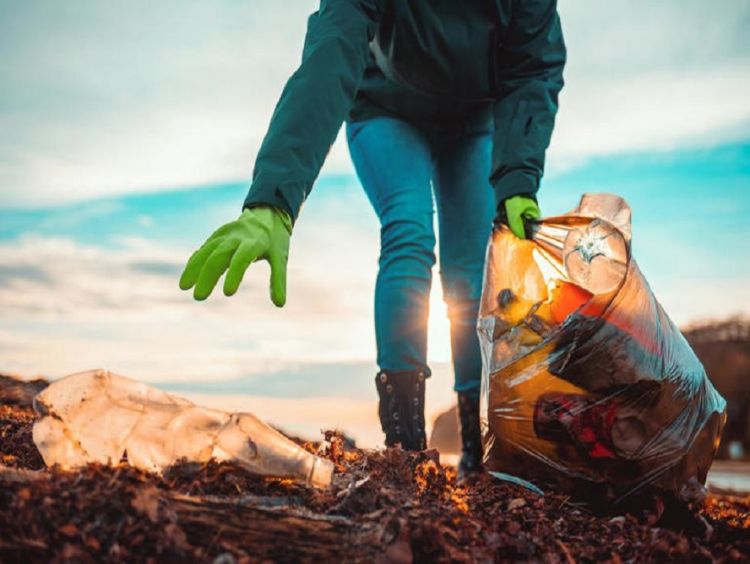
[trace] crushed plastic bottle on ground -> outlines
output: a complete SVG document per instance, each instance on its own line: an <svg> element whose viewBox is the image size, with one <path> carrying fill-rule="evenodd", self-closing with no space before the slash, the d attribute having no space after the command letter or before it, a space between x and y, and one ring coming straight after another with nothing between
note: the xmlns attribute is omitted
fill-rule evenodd
<svg viewBox="0 0 750 564"><path fill-rule="evenodd" d="M229 413L200 406L137 381L101 369L69 375L53 383L34 398L34 409L42 416L33 426L33 439L47 466L57 464L64 468L78 467L91 462L113 465L124 459L132 466L157 473L180 461L205 462L211 459L235 462L257 474L292 478L321 488L330 484L333 467L331 462L312 455L249 413Z"/></svg>
<svg viewBox="0 0 750 564"><path fill-rule="evenodd" d="M693 351L656 300L631 255L631 211L623 199L609 194L584 195L578 207L568 214L534 223L530 240L518 239L504 226L494 231L489 243L478 329L483 359L482 411L486 463L491 469L554 481L563 487L621 500L647 486L658 487L684 501L696 501L704 495L706 475L717 449L727 404L714 388Z"/></svg>

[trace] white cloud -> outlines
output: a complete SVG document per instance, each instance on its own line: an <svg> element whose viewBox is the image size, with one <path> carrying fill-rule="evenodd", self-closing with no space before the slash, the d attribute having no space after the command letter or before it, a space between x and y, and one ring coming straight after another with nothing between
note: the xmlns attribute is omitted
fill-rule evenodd
<svg viewBox="0 0 750 564"><path fill-rule="evenodd" d="M95 366L136 366L141 371L188 378L233 376L276 361L314 361L371 358L373 341L370 317L372 269L358 268L342 276L343 287L331 284L324 268L292 262L289 275L289 302L282 311L272 305L268 297L268 267L264 262L251 266L238 296L226 300L219 289L206 303L194 303L189 293L178 290L177 281L187 253L146 242L119 250L79 245L67 240L44 238L29 238L0 246L0 291L2 363L5 369L55 373Z"/></svg>
<svg viewBox="0 0 750 564"><path fill-rule="evenodd" d="M709 3L694 0L654 3L647 0L608 2L561 0L559 7L568 49L568 62L565 73L566 85L561 97L561 107L550 155L551 172L576 165L588 157L615 153L672 150L746 138L750 132L750 102L746 94L750 89L750 42L745 31L750 20L750 5L740 1L725 2L720 10Z"/></svg>
<svg viewBox="0 0 750 564"><path fill-rule="evenodd" d="M97 366L169 378L231 377L280 362L333 362L374 359L375 342L372 319L372 299L377 267L378 233L374 216L351 221L352 198L364 199L363 195L347 191L338 199L327 198L313 220L296 226L290 254L287 304L281 311L270 303L268 293L269 266L264 262L250 266L238 294L228 300L221 292L221 281L207 302L197 303L176 287L179 275L190 251L191 240L183 240L173 246L157 240L136 237L120 238L115 248L93 241L85 245L60 237L27 236L0 244L0 327L0 368L28 372L62 373ZM449 357L448 325L438 279L431 299L430 360L446 362ZM55 214L54 222L69 220L73 226L83 221L98 221L117 210L117 201L99 206L87 205L77 214ZM193 233L196 245L208 234ZM320 227L337 220L336 230Z"/></svg>
<svg viewBox="0 0 750 564"><path fill-rule="evenodd" d="M115 6L91 1L71 3L48 2L12 3L0 21L0 70L4 78L0 99L0 204L8 206L34 206L86 199L108 194L159 189L229 179L249 179L254 157L282 86L299 61L307 14L316 8L315 0L278 2L256 0L251 3L131 2ZM550 156L552 172L595 155L615 152L670 149L693 144L714 143L747 135L750 122L750 103L747 98L750 54L746 30L750 20L747 2L724 1L720 9L707 1L629 1L561 0L560 7L570 55L559 121ZM342 139L333 149L325 171L352 171Z"/></svg>
<svg viewBox="0 0 750 564"><path fill-rule="evenodd" d="M8 205L37 205L76 200L126 191L147 191L156 186L168 187L250 177L253 159L284 81L298 63L308 13L314 9L315 2L298 0L291 6L270 1L195 3L174 2L103 5L97 2L15 4L0 21L0 71L4 76L0 102L0 185L4 186L2 202Z"/></svg>
<svg viewBox="0 0 750 564"><path fill-rule="evenodd" d="M566 168L568 160L576 164L588 157L627 152L666 151L711 145L718 142L746 138L750 133L750 104L746 95L750 90L750 59L747 65L698 71L678 71L645 73L635 78L623 78L601 83L588 84L572 83L565 94L552 148L550 152L550 160L554 168Z"/></svg>

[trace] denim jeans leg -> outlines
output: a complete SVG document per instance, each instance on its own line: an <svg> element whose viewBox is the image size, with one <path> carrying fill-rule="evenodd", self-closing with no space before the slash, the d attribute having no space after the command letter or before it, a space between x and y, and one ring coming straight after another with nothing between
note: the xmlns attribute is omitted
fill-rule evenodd
<svg viewBox="0 0 750 564"><path fill-rule="evenodd" d="M475 398L479 396L481 381L481 356L476 327L482 284L486 248L495 212L495 199L489 180L492 144L490 130L476 133L443 134L435 138L433 145L435 163L435 197L438 210L440 273L451 326L451 343L455 380L455 390Z"/></svg>
<svg viewBox="0 0 750 564"><path fill-rule="evenodd" d="M434 212L431 185L432 162L428 141L418 129L398 119L381 117L347 124L347 137L351 156L361 183L379 219L381 227L379 268L375 292L375 322L378 365L382 371L427 370L427 326L435 242L433 223Z"/></svg>

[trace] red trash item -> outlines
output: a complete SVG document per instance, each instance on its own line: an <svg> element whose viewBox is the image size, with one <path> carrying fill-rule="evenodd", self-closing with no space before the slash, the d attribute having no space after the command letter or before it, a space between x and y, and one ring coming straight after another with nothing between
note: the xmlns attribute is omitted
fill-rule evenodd
<svg viewBox="0 0 750 564"><path fill-rule="evenodd" d="M568 316L576 311L590 301L593 296L592 293L576 285L566 281L560 281L552 292L550 308L553 321L558 324L563 322Z"/></svg>

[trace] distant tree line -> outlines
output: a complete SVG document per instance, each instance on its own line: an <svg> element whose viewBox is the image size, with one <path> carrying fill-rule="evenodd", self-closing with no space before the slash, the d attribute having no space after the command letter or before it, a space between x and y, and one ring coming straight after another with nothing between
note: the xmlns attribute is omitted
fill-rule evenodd
<svg viewBox="0 0 750 564"><path fill-rule="evenodd" d="M739 316L735 316L725 320L719 321L710 321L697 324L693 324L683 329L684 335L691 344L696 343L723 342L750 342L750 319Z"/></svg>
<svg viewBox="0 0 750 564"><path fill-rule="evenodd" d="M703 364L713 384L727 401L727 421L723 434L720 456L727 456L729 444L733 442L739 442L746 457L750 457L750 319L737 316L725 320L697 323L683 329L683 333Z"/></svg>

